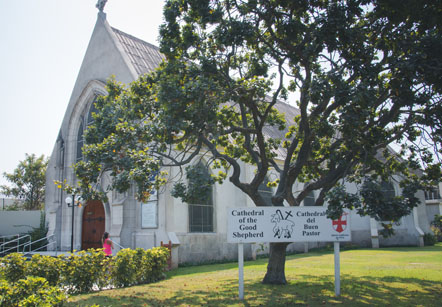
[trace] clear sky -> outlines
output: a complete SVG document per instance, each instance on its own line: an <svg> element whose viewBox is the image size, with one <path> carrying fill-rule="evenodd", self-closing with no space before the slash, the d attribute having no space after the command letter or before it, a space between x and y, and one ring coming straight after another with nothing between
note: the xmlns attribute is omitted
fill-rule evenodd
<svg viewBox="0 0 442 307"><path fill-rule="evenodd" d="M97 0L0 0L0 145L0 184L8 183L3 176L4 172L11 173L21 160L25 159L25 153L50 156L85 52L96 21L98 11L95 7ZM163 0L108 0L104 11L111 26L158 46L158 28L162 21L162 12Z"/></svg>

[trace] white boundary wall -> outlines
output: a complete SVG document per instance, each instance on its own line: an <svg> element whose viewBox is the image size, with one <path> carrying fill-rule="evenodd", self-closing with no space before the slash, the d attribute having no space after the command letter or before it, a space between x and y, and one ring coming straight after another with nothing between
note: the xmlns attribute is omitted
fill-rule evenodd
<svg viewBox="0 0 442 307"><path fill-rule="evenodd" d="M0 211L0 236L4 236L18 234L26 233L30 231L34 228L40 227L40 221L41 211L37 210L38 211Z"/></svg>

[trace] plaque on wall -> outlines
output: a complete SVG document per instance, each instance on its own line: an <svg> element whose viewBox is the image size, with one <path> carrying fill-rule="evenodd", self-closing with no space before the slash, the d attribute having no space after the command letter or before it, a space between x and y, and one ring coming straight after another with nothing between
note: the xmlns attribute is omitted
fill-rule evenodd
<svg viewBox="0 0 442 307"><path fill-rule="evenodd" d="M141 227L144 228L156 228L158 227L157 218L157 202L156 200L154 201L150 201L141 204Z"/></svg>

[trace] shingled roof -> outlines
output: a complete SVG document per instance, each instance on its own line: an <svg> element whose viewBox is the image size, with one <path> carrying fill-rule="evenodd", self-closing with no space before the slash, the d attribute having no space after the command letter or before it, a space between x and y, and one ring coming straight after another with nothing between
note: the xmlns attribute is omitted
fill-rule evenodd
<svg viewBox="0 0 442 307"><path fill-rule="evenodd" d="M128 56L138 75L142 75L151 71L158 67L164 57L160 52L159 48L153 45L117 29L113 28L112 29L122 46L124 50Z"/></svg>

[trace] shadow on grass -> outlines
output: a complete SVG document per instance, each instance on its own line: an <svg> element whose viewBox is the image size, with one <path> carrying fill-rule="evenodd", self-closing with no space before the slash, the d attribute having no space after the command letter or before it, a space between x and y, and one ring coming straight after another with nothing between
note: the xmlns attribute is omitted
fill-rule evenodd
<svg viewBox="0 0 442 307"><path fill-rule="evenodd" d="M336 298L334 294L334 285L332 275L329 280L309 275L298 275L285 286L262 285L259 281L246 281L245 288L245 301L238 300L238 280L228 279L223 285L222 289L210 289L203 285L192 285L187 288L179 284L175 290L163 282L146 286L141 286L124 289L115 292L105 291L95 294L89 295L83 299L78 297L71 303L65 306L89 306L96 303L102 306L227 306L235 305L240 306L289 306L300 305L313 306L338 304L342 306L389 306L393 305L404 306L440 306L440 295L442 288L441 283L434 281L428 281L411 278L386 277L373 279L372 277L366 276L357 278L345 275L341 277L341 296ZM156 293L168 293L163 297L157 297Z"/></svg>
<svg viewBox="0 0 442 307"><path fill-rule="evenodd" d="M218 263L181 267L166 273L168 278L173 276L203 273L208 273L216 271L236 269L238 268L238 264L236 260L232 260L232 262ZM442 245L440 243L434 246L422 247L397 247L373 249L371 248L351 248L347 250L341 250L341 254L353 250L375 252L389 251L398 252L442 252ZM311 257L315 257L334 253L333 248L322 248L317 250L313 250L307 253L303 253L287 255L287 260L308 258ZM268 258L263 257L254 261L248 260L244 262L244 266L246 267L250 266L263 265L267 264Z"/></svg>
<svg viewBox="0 0 442 307"><path fill-rule="evenodd" d="M237 260L232 260L231 262L207 264L200 265L191 266L191 265L172 270L166 273L167 277L179 276L191 274L207 273L214 272L218 272L224 270L238 269L238 264ZM333 249L330 250L324 250L312 251L308 253L304 253L287 255L286 260L300 259L304 258L315 257L323 255L331 254L333 253ZM256 260L251 260L249 259L244 262L244 267L264 265L268 264L268 257L263 257Z"/></svg>

